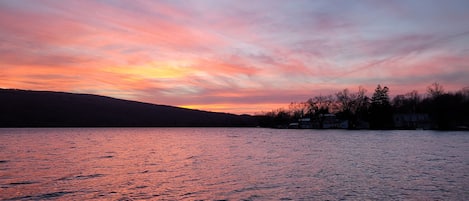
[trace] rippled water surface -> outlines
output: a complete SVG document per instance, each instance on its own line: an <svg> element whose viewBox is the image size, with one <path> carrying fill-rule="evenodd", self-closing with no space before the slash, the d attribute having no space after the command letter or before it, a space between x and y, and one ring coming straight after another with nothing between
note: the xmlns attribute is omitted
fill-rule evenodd
<svg viewBox="0 0 469 201"><path fill-rule="evenodd" d="M35 200L48 199L71 200L281 200L469 200L469 132L399 131L294 130L281 130L253 128L67 128L37 129L0 129L0 200Z"/></svg>

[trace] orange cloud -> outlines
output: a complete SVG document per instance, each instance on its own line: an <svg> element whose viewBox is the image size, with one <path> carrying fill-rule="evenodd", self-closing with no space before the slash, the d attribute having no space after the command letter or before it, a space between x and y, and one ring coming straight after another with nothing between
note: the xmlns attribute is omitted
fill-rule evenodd
<svg viewBox="0 0 469 201"><path fill-rule="evenodd" d="M386 9L379 13L381 3L363 4L354 4L351 10L348 2L327 2L320 6L311 2L301 4L278 1L269 2L268 6L263 2L212 2L208 4L203 1L178 2L137 1L0 1L0 87L92 93L161 104L178 105L192 108L239 113L254 113L260 110L269 111L292 101L303 101L318 95L332 94L345 88L353 89L362 84L371 93L377 84L387 85L395 95L416 89L423 93L428 84L437 81L443 84L447 90L456 90L468 85L468 54L466 44L469 34L461 19L468 14L452 7L465 7L454 2L448 3L454 6L440 5L442 9L435 9L436 15L407 17L403 20ZM393 3L393 8L417 9L410 3ZM398 11L408 15L424 15L420 12ZM450 10L453 15L445 15Z"/></svg>

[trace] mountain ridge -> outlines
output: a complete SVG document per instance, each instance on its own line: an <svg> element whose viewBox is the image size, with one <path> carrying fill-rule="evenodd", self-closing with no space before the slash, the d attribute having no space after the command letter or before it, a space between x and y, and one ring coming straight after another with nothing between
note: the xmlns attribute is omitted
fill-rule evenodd
<svg viewBox="0 0 469 201"><path fill-rule="evenodd" d="M40 91L16 89L0 89L0 127L237 127L256 126L256 122L254 117L247 115L237 115L233 114L190 109L166 105L162 105L122 99L99 95L51 91Z"/></svg>

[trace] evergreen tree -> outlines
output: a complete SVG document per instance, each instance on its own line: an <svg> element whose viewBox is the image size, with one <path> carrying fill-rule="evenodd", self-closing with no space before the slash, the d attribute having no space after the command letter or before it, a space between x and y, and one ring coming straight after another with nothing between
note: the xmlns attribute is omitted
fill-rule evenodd
<svg viewBox="0 0 469 201"><path fill-rule="evenodd" d="M371 100L372 106L376 106L385 107L390 106L390 101L388 93L389 92L389 88L385 86L382 89L381 85L378 84L377 88L376 88Z"/></svg>
<svg viewBox="0 0 469 201"><path fill-rule="evenodd" d="M378 85L373 95L371 100L370 117L370 127L374 129L388 129L392 128L393 124L392 117L392 108L390 103L389 92L389 88L385 86L381 88L381 85Z"/></svg>

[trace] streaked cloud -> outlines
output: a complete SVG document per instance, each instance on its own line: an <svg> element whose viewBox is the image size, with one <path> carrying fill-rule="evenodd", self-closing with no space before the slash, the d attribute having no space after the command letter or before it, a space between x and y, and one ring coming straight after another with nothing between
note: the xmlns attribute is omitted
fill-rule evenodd
<svg viewBox="0 0 469 201"><path fill-rule="evenodd" d="M371 92L377 84L388 85L392 94L405 93L414 89L424 93L426 86L435 81L440 82L448 90L457 90L469 85L467 78L469 74L469 25L468 2L463 0L437 1L353 1L220 1L216 0L188 1L59 1L5 0L0 3L0 87L92 93L148 102L235 113L252 113L270 110L293 101L302 101L317 95L331 94L344 88L354 89L361 85Z"/></svg>

